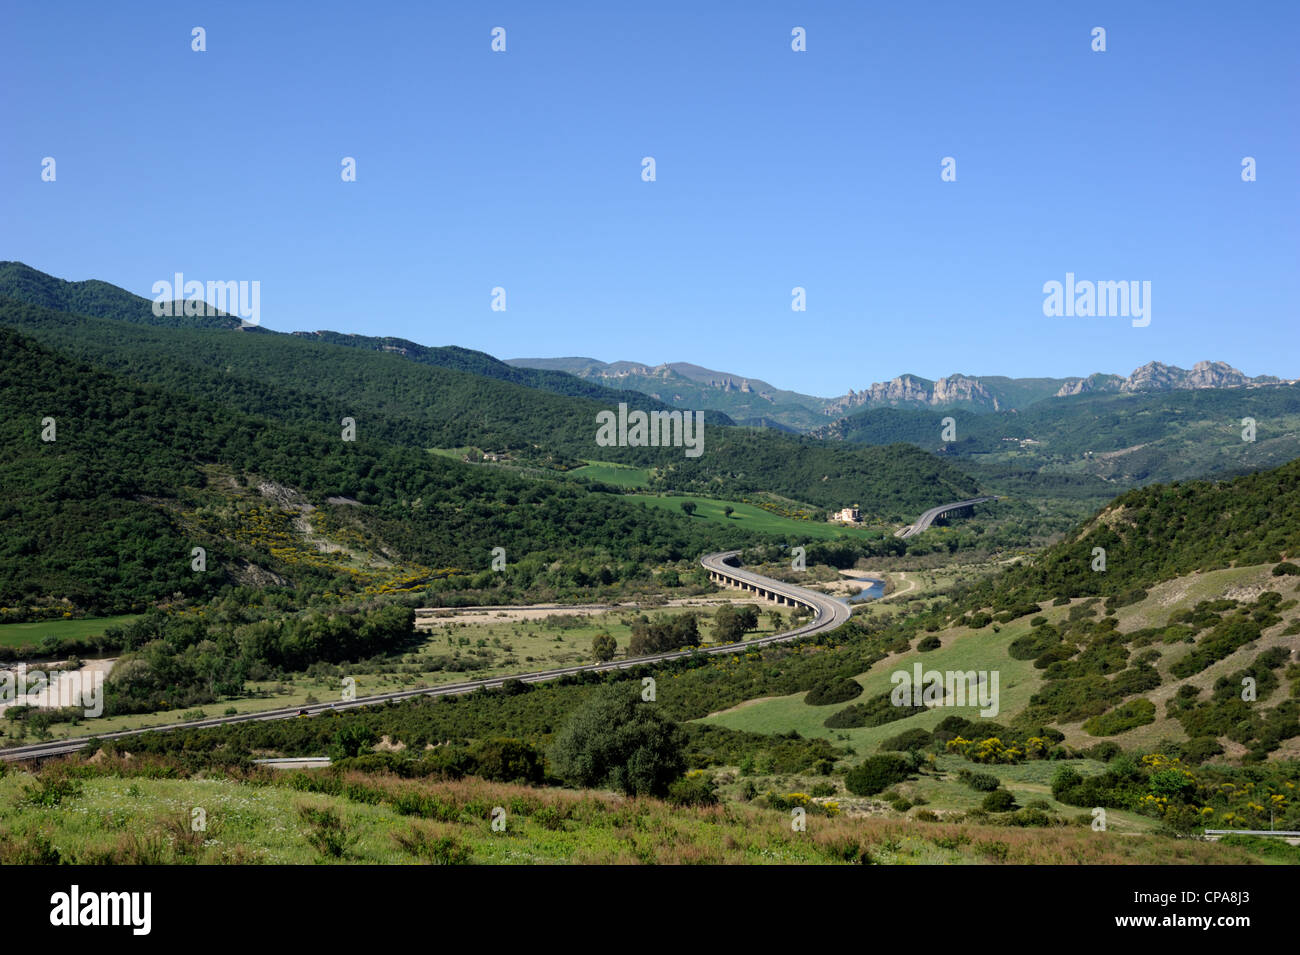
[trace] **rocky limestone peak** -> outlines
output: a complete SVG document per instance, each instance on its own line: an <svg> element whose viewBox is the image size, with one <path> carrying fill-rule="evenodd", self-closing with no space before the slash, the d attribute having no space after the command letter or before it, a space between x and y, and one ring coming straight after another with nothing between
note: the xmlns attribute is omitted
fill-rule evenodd
<svg viewBox="0 0 1300 955"><path fill-rule="evenodd" d="M990 408L995 411L1001 409L997 399L982 382L977 379L959 373L937 380L933 387L930 401L931 405L972 404Z"/></svg>
<svg viewBox="0 0 1300 955"><path fill-rule="evenodd" d="M1240 387L1248 384L1252 381L1241 372L1224 362L1199 361L1195 364L1187 376L1188 387L1195 388L1218 387Z"/></svg>
<svg viewBox="0 0 1300 955"><path fill-rule="evenodd" d="M1186 373L1181 369L1166 365L1157 361L1152 361L1134 370L1121 386L1121 391L1127 392L1153 390L1165 390L1176 386L1175 383Z"/></svg>
<svg viewBox="0 0 1300 955"><path fill-rule="evenodd" d="M1055 397L1067 397L1075 395L1099 392L1117 392L1127 379L1117 375L1096 373L1085 378L1068 378L1056 392Z"/></svg>
<svg viewBox="0 0 1300 955"><path fill-rule="evenodd" d="M1153 361L1137 369L1126 379L1120 389L1125 392L1234 387L1239 387L1251 384L1253 380L1224 362L1203 361L1196 363L1191 371Z"/></svg>

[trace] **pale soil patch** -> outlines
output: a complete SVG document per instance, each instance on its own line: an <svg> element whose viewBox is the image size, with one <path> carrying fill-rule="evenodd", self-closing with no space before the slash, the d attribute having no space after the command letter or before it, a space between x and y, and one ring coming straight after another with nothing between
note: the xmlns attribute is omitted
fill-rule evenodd
<svg viewBox="0 0 1300 955"><path fill-rule="evenodd" d="M1190 586L1182 577L1170 583L1174 586L1169 586L1167 590L1156 598L1156 603L1163 608L1167 608L1182 601L1188 593Z"/></svg>
<svg viewBox="0 0 1300 955"><path fill-rule="evenodd" d="M899 590L897 589L883 597L879 600L888 600L909 593L918 587L918 581L907 579L906 572L897 572L897 578L908 585L905 589Z"/></svg>
<svg viewBox="0 0 1300 955"><path fill-rule="evenodd" d="M347 550L343 546L318 536L308 516L304 512L293 519L292 525L297 532L303 536L305 542L313 546L321 553L338 553ZM350 556L357 556L349 552Z"/></svg>
<svg viewBox="0 0 1300 955"><path fill-rule="evenodd" d="M1248 748L1244 745L1226 738L1220 737L1219 742L1223 746L1224 752L1223 756L1218 758L1234 760L1238 760L1248 752Z"/></svg>
<svg viewBox="0 0 1300 955"><path fill-rule="evenodd" d="M262 481L255 486L259 494L286 510L300 510L308 514L315 509L301 493L296 490L271 481Z"/></svg>
<svg viewBox="0 0 1300 955"><path fill-rule="evenodd" d="M875 581L887 586L889 580L885 575L878 572L867 572L851 569L842 569L837 572L845 579L830 582L824 586L812 588L836 597L852 596L867 588L871 584L863 581Z"/></svg>
<svg viewBox="0 0 1300 955"><path fill-rule="evenodd" d="M1120 457L1137 451L1148 446L1144 443L1119 450L1094 454L1093 457L1099 460L1108 460Z"/></svg>
<svg viewBox="0 0 1300 955"><path fill-rule="evenodd" d="M840 802L841 815L851 818L887 817L897 815L887 803L875 800L842 800Z"/></svg>
<svg viewBox="0 0 1300 955"><path fill-rule="evenodd" d="M1264 592L1269 589L1266 585L1261 584L1246 586L1239 586L1230 588L1224 592L1223 596L1227 598L1245 602L1253 602Z"/></svg>
<svg viewBox="0 0 1300 955"><path fill-rule="evenodd" d="M1300 760L1300 737L1294 737L1287 740L1283 741L1279 748L1269 755L1269 759L1286 761L1291 760Z"/></svg>
<svg viewBox="0 0 1300 955"><path fill-rule="evenodd" d="M675 598L654 606L646 606L633 602L615 604L518 606L455 608L417 608L416 627L421 629L468 622L487 623L510 623L541 620L555 616L591 616L614 612L651 613L658 611L693 607L712 608L727 604L755 604L765 607L770 603L752 595L743 595L709 597Z"/></svg>
<svg viewBox="0 0 1300 955"><path fill-rule="evenodd" d="M84 694L98 686L102 687L102 683L117 661L113 659L88 661L78 670L45 670L38 666L28 668L44 672L51 677L50 682L40 690L0 703L0 714L12 706L30 705L40 708L57 708L66 706L81 705L82 701L76 698L80 694Z"/></svg>
<svg viewBox="0 0 1300 955"><path fill-rule="evenodd" d="M283 586L288 582L285 578L274 572L261 567L242 558L238 558L229 568L230 572L240 584L256 587Z"/></svg>

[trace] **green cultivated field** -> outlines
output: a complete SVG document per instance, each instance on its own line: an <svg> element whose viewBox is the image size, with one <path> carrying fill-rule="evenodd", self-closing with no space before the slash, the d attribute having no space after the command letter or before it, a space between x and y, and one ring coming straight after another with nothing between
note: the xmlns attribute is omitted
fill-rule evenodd
<svg viewBox="0 0 1300 955"><path fill-rule="evenodd" d="M693 501L698 505L693 518L729 523L756 532L821 539L848 538L877 538L884 535L881 528L850 528L819 521L807 521L788 518L743 502L720 500L696 496L669 496L642 494L628 494L622 498L681 514L680 504L684 501ZM726 517L724 509L728 505L736 510L730 518Z"/></svg>
<svg viewBox="0 0 1300 955"><path fill-rule="evenodd" d="M70 638L82 638L100 635L109 627L124 625L136 619L140 615L123 615L111 617L55 620L6 624L0 625L0 645L17 647L38 645L45 637Z"/></svg>
<svg viewBox="0 0 1300 955"><path fill-rule="evenodd" d="M649 469L604 462L590 461L587 465L568 472L570 476L586 478L590 480L623 487L644 487L648 484L650 474Z"/></svg>

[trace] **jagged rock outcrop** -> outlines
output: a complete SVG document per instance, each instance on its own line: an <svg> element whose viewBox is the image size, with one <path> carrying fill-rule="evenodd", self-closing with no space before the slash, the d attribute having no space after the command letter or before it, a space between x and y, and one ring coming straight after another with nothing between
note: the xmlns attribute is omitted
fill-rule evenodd
<svg viewBox="0 0 1300 955"><path fill-rule="evenodd" d="M853 391L831 402L826 409L827 415L840 415L862 407L899 406L939 407L953 405L965 405L991 410L1000 410L1000 402L979 379L960 374L955 374L932 382L911 374L905 374L886 382L873 383L867 390Z"/></svg>
<svg viewBox="0 0 1300 955"><path fill-rule="evenodd" d="M672 394L672 403L709 400L682 385L729 395L743 418L754 418L754 398L775 405L800 405L800 410L834 419L872 408L936 409L960 408L976 411L1004 411L1023 408L1044 398L1111 393L1141 393L1191 389L1249 387L1282 383L1273 376L1248 377L1223 361L1199 361L1189 370L1153 361L1134 370L1129 376L1098 372L1085 377L1013 379L997 376L978 377L957 373L932 381L909 373L830 399L778 390L768 382L683 362L650 365L625 361L606 363L591 359L511 360L510 364L565 370L585 378L650 380L643 384L627 384L655 397ZM809 422L803 418L795 427L806 431ZM408 343L395 339L388 342L398 347Z"/></svg>
<svg viewBox="0 0 1300 955"><path fill-rule="evenodd" d="M964 404L988 408L995 411L1000 410L999 400L978 379L959 374L936 380L932 391L930 404L938 405Z"/></svg>
<svg viewBox="0 0 1300 955"><path fill-rule="evenodd" d="M1097 373L1084 378L1069 378L1056 393L1054 397L1067 397L1081 394L1114 392L1118 391L1125 380L1122 376Z"/></svg>
<svg viewBox="0 0 1300 955"><path fill-rule="evenodd" d="M1120 386L1122 392L1138 392L1211 388L1226 388L1275 383L1279 380L1272 376L1249 377L1226 363L1206 361L1197 362L1190 371L1177 367L1153 361L1136 369Z"/></svg>

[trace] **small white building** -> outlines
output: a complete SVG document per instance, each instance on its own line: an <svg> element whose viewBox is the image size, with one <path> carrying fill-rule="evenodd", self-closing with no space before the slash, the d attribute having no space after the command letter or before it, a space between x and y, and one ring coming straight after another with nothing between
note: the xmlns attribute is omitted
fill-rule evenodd
<svg viewBox="0 0 1300 955"><path fill-rule="evenodd" d="M846 507L832 514L831 519L833 521L848 523L859 523L861 519L860 507L856 506Z"/></svg>

